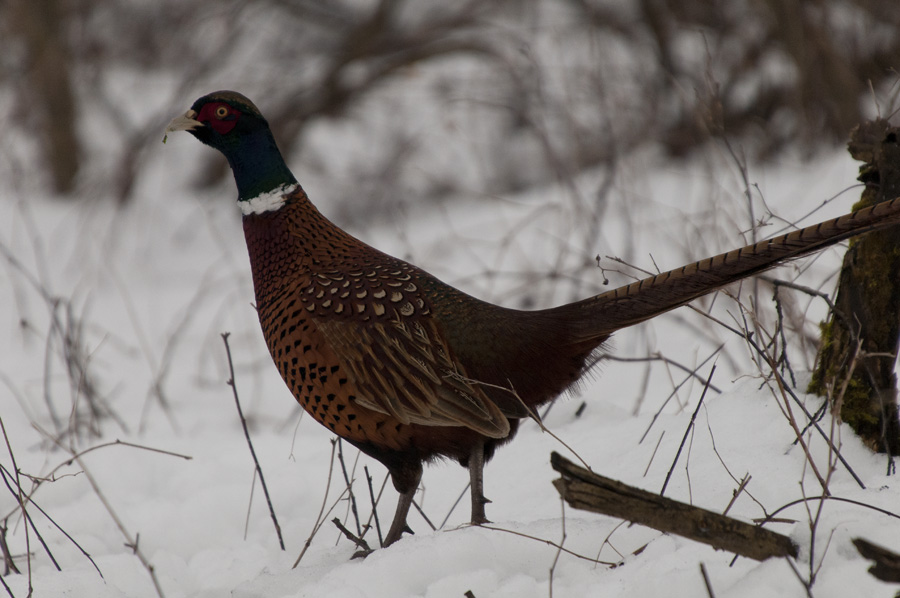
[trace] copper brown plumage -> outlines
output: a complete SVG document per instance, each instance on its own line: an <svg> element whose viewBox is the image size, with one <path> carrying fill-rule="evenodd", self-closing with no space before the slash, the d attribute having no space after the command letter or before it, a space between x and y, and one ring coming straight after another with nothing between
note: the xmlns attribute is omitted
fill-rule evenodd
<svg viewBox="0 0 900 598"><path fill-rule="evenodd" d="M285 164L264 118L250 101L235 92L217 92L198 99L186 114L173 120L166 131L185 130L226 155L237 182L260 322L271 357L295 398L319 422L386 466L401 497L384 545L397 541L406 529L406 517L422 473L422 464L438 457L451 457L470 469L472 522L485 522L482 470L497 446L513 438L519 422L537 407L556 398L586 373L603 344L615 330L642 322L737 280L857 234L900 222L900 199L686 266L594 297L552 309L529 311L507 309L472 298L412 265L374 249L334 225L314 207Z"/></svg>

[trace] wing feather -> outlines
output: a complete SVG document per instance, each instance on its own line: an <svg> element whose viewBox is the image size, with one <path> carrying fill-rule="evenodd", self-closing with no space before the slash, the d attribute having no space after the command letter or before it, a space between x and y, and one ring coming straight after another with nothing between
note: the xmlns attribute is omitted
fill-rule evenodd
<svg viewBox="0 0 900 598"><path fill-rule="evenodd" d="M434 322L429 318L406 317L396 313L394 318L364 322L348 319L313 319L334 352L345 365L357 390L355 402L372 410L388 414L403 423L436 426L465 426L489 437L502 438L509 434L509 421L475 381L468 380L464 368L456 361Z"/></svg>

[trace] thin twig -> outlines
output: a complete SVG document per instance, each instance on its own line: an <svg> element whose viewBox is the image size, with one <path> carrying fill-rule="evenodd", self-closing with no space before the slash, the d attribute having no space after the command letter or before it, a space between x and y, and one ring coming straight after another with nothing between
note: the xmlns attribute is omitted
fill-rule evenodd
<svg viewBox="0 0 900 598"><path fill-rule="evenodd" d="M641 357L623 357L605 354L601 357L603 361L613 361L625 363L634 363L659 361L681 370L701 382L705 381L697 372L697 368L692 369L672 359L665 356L658 352L655 352L647 356ZM718 394L722 394L722 390L714 385L710 385L710 389ZM721 349L725 345L720 345L717 351Z"/></svg>
<svg viewBox="0 0 900 598"><path fill-rule="evenodd" d="M40 485L47 481L52 482L59 478L54 477L55 473L64 467L70 466L80 457L98 449L114 446L121 446L128 447L180 458L187 460L192 460L191 456L166 450L133 443L116 439L117 440L96 445L82 451L75 453L68 459L62 462L40 478L29 476L32 481L36 482L28 493L25 498L26 504L31 501L36 491ZM59 445L47 431L34 426L37 431L44 436ZM12 514L13 510L4 517L5 518Z"/></svg>
<svg viewBox="0 0 900 598"><path fill-rule="evenodd" d="M445 517L439 526L441 530L444 528L452 514L455 510L462 500L466 495L470 487L470 483L467 482L464 488L448 511Z"/></svg>
<svg viewBox="0 0 900 598"><path fill-rule="evenodd" d="M752 477L749 473L741 480L737 489L733 492L733 496L724 510L722 514L727 515L731 508L734 504L740 495L745 490L747 485L752 478Z"/></svg>
<svg viewBox="0 0 900 598"><path fill-rule="evenodd" d="M243 538L246 542L248 536L252 510L252 504L255 493L255 489L258 472L254 467L250 491L245 518L244 534Z"/></svg>
<svg viewBox="0 0 900 598"><path fill-rule="evenodd" d="M332 522L341 532L346 538L352 541L355 545L366 553L371 553L372 551L367 542L362 537L355 535L343 525L339 518L335 517Z"/></svg>
<svg viewBox="0 0 900 598"><path fill-rule="evenodd" d="M618 563L604 561L583 555L568 549L553 541L513 530L483 524L478 526L480 529L484 529L506 533L536 541L557 549L576 558L596 564L604 565L612 567Z"/></svg>
<svg viewBox="0 0 900 598"><path fill-rule="evenodd" d="M351 511L354 518L357 530L357 536L361 539L363 534L357 507L356 497L353 491L353 486L344 461L342 448L343 444L340 438L337 439L338 447L338 459L348 492Z"/></svg>
<svg viewBox="0 0 900 598"><path fill-rule="evenodd" d="M646 477L647 473L648 473L660 445L665 433L665 430L663 430L653 451L646 467L643 474L643 477Z"/></svg>
<svg viewBox="0 0 900 598"><path fill-rule="evenodd" d="M136 538L132 538L126 527L105 496L96 481L90 473L81 459L75 459L95 493L119 529L126 541L126 545L132 548L133 552L148 572L152 582L160 598L166 598L156 575L154 567L139 548Z"/></svg>
<svg viewBox="0 0 900 598"><path fill-rule="evenodd" d="M716 364L713 364L697 406L692 415L681 442L668 472L661 490L659 494L662 496L665 491L675 467L677 463L685 443L692 428L697 415L702 405L716 368Z"/></svg>
<svg viewBox="0 0 900 598"><path fill-rule="evenodd" d="M15 564L14 558L8 544L7 536L8 530L8 522L5 518L0 524L0 552L2 552L5 568L4 572L0 574L0 578L10 574L10 573L21 574L21 572Z"/></svg>
<svg viewBox="0 0 900 598"><path fill-rule="evenodd" d="M757 354L762 361L756 363L758 369L763 378L763 383L770 391L781 411L794 433L797 442L803 451L807 464L826 494L830 494L827 482L820 472L793 412L786 390L788 386L782 374L778 372L776 360L768 349L772 349L777 352L777 338L765 330L756 317L756 312L748 309L738 300L741 315L745 341L758 349ZM760 338L765 349L761 349L753 340L749 322L747 321L748 315L753 322L756 338ZM771 382L773 378L777 389L773 388ZM834 446L829 437L829 446ZM765 363L766 369L762 368Z"/></svg>
<svg viewBox="0 0 900 598"><path fill-rule="evenodd" d="M101 578L104 578L101 570L88 552L67 532L37 503L33 499L29 499L29 503L37 509L46 519L52 523L54 527L68 539L91 563ZM10 476L9 472L0 464L0 472L7 476ZM56 563L51 554L50 557L56 565Z"/></svg>
<svg viewBox="0 0 900 598"><path fill-rule="evenodd" d="M417 502L413 499L412 504L416 509L420 515L431 528L435 532L437 529L427 516L421 507Z"/></svg>
<svg viewBox="0 0 900 598"><path fill-rule="evenodd" d="M782 376L776 370L777 366L768 353L762 352L761 357L767 362L769 369L773 375L777 386L780 393L782 402L777 403L784 406L786 419L793 430L806 458L806 461L821 486L824 493L830 495L827 482L820 472L812 456L807 442L803 440L803 436L792 410L785 389L787 386ZM773 389L773 397L779 398ZM829 446L833 445L829 438Z"/></svg>
<svg viewBox="0 0 900 598"><path fill-rule="evenodd" d="M8 594L9 594L10 598L16 598L12 592L11 588L8 585L5 581L3 577L4 576L0 576L0 582Z"/></svg>
<svg viewBox="0 0 900 598"><path fill-rule="evenodd" d="M833 406L830 431L830 439L833 441L837 426L838 419L834 415L841 412L841 405L850 382L853 378L861 351L861 340L853 344L853 352L849 357L850 361L846 368L846 375L837 393L829 397ZM815 565L815 558L816 540L818 532L818 527L825 505L824 501L819 501L815 516L809 516L810 538L809 575L809 587L813 585L822 566L833 536L834 530L832 530L821 555L818 566ZM836 468L835 464L834 451L830 447L828 456L826 477L823 495L830 495L828 488L834 472ZM808 515L810 513L808 503L803 503L807 508ZM833 446L833 442L829 446Z"/></svg>
<svg viewBox="0 0 900 598"><path fill-rule="evenodd" d="M715 598L711 583L705 564L701 562L700 565L700 569L709 598Z"/></svg>
<svg viewBox="0 0 900 598"><path fill-rule="evenodd" d="M597 553L597 560L604 546L608 546L620 557L620 563L625 559L625 555L612 544L611 539L615 532L628 523L623 520L614 526L606 535L601 543ZM634 552L631 554L638 554L638 552Z"/></svg>
<svg viewBox="0 0 900 598"><path fill-rule="evenodd" d="M291 568L296 568L310 546L313 539L324 521L322 516L324 515L331 483L335 456L336 452L336 440L332 440L332 449L326 486L322 504L311 532L306 540L302 549Z"/></svg>
<svg viewBox="0 0 900 598"><path fill-rule="evenodd" d="M364 466L364 472L366 477L369 494L372 507L372 511L379 544L379 546L383 546L383 538L380 526L380 521L377 514L377 502L375 498L372 482L372 478L369 473L367 466Z"/></svg>
<svg viewBox="0 0 900 598"><path fill-rule="evenodd" d="M781 354L777 360L782 367L782 373L786 367L790 377L792 386L796 386L796 379L787 354L788 343L785 336L784 325L783 307L779 292L779 287L775 286L773 292L773 297L775 305L777 321L776 328L776 332L781 342Z"/></svg>
<svg viewBox="0 0 900 598"><path fill-rule="evenodd" d="M16 498L19 507L24 518L28 518L25 500L18 472L19 470L12 447L3 421L0 417L0 425L11 460L13 468L16 473L15 477L17 490L13 490L4 476L4 481L9 488L11 492ZM28 575L28 594L31 595L33 591L32 582L31 550L30 545L30 535L28 531L28 525L26 520L25 530L26 540L26 560Z"/></svg>
<svg viewBox="0 0 900 598"><path fill-rule="evenodd" d="M782 384L780 388L790 396L797 407L802 410L807 418L818 432L822 439L832 447L838 459L847 470L862 490L867 488L861 479L855 472L840 452L834 447L829 435L824 432L814 416L809 411L793 390L786 384ZM743 332L715 317L709 314L702 314L707 318L743 339L753 350L758 356L764 356L765 354L762 348L756 343L748 332ZM780 377L780 374L773 372L776 377Z"/></svg>
<svg viewBox="0 0 900 598"><path fill-rule="evenodd" d="M559 545L549 572L549 594L550 598L553 598L553 589L554 573L563 549L563 546L567 538L565 511L565 500L560 496L561 516L561 537Z"/></svg>
<svg viewBox="0 0 900 598"><path fill-rule="evenodd" d="M391 474L386 473L378 493L372 497L370 494L370 499L373 504L373 508L371 509L370 514L365 524L365 527L370 529L373 524L373 519L376 528L380 528L380 519L379 519L376 507L380 502L388 480Z"/></svg>
<svg viewBox="0 0 900 598"><path fill-rule="evenodd" d="M754 502L758 505L764 514L768 512L763 504L746 489L746 487L752 477L749 472L740 480L733 474L718 450L714 433L711 426L707 415L706 421L713 452L728 475L740 487L736 490L731 502L728 506L723 514L727 513L733 503L741 492L746 493L750 498Z"/></svg>
<svg viewBox="0 0 900 598"><path fill-rule="evenodd" d="M776 520L776 515L782 511L797 505L812 501L834 501L843 502L872 510L896 519L900 520L900 514L866 503L852 499L833 496L822 496L820 495L796 499L783 505L765 517L760 519L754 520L755 523L762 524Z"/></svg>
<svg viewBox="0 0 900 598"><path fill-rule="evenodd" d="M61 568L28 511L23 508L22 515L25 522L26 532L26 538L28 537L27 532L29 526L34 532L38 540L50 559L57 571L61 571ZM21 489L17 490L13 489L9 481L13 477L4 466L0 466L0 475L9 491L15 496L21 493ZM30 578L31 574L31 551L29 546L26 550L27 560L29 571L29 589L31 586Z"/></svg>
<svg viewBox="0 0 900 598"><path fill-rule="evenodd" d="M263 473L255 452L250 436L246 420L243 414L235 381L235 376L232 357L228 340L230 333L226 332L221 334L225 346L229 369L229 378L226 383L232 388L237 409L252 458L254 462L267 503L268 507L277 535L279 543L281 549L285 551L285 547L281 531L264 478Z"/></svg>
<svg viewBox="0 0 900 598"><path fill-rule="evenodd" d="M508 381L510 385L506 387L494 384L488 383L454 374L454 377L471 384L474 384L507 392L512 395L526 411L531 419L538 425L542 432L547 433L564 447L587 468L590 469L588 463L571 447L551 430L544 426L541 416L520 397L516 389L512 386L511 381Z"/></svg>
<svg viewBox="0 0 900 598"><path fill-rule="evenodd" d="M639 440L639 444L644 441L657 420L668 403L678 392L685 384L696 376L696 372L706 364L710 360L720 353L725 344L723 342L713 351L686 377L678 384L674 387L668 396L659 407Z"/></svg>
<svg viewBox="0 0 900 598"><path fill-rule="evenodd" d="M797 568L792 559L783 559L790 567L800 583L804 586L805 591L808 598L814 598L811 592L810 584L803 578L801 573Z"/></svg>

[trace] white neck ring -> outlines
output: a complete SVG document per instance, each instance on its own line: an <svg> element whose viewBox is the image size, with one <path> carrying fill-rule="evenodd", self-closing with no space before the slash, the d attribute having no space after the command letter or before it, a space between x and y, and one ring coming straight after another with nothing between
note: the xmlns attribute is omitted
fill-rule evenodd
<svg viewBox="0 0 900 598"><path fill-rule="evenodd" d="M293 193L299 186L295 183L290 184L284 184L269 191L247 200L238 201L243 215L256 214L279 210L286 202L287 196Z"/></svg>

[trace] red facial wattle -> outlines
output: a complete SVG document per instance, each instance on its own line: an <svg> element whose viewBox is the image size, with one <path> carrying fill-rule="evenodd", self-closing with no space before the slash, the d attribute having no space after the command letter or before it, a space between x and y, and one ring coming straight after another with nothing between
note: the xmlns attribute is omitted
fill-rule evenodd
<svg viewBox="0 0 900 598"><path fill-rule="evenodd" d="M211 102L204 105L200 110L196 120L207 124L218 133L223 135L228 133L234 128L241 113L228 104L221 102Z"/></svg>

